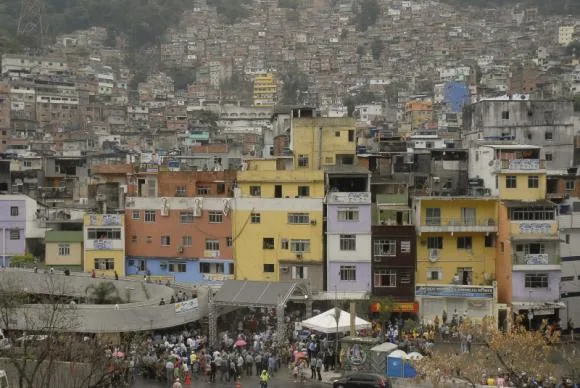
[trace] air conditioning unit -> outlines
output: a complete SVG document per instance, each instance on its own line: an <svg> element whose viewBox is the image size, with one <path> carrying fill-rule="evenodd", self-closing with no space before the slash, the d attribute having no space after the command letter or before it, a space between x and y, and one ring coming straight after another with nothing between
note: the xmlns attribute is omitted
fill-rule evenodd
<svg viewBox="0 0 580 388"><path fill-rule="evenodd" d="M288 273L289 271L289 267L287 266L281 266L280 268L283 273Z"/></svg>
<svg viewBox="0 0 580 388"><path fill-rule="evenodd" d="M301 253L297 253L296 256L296 258L300 260L303 259L303 254Z"/></svg>
<svg viewBox="0 0 580 388"><path fill-rule="evenodd" d="M184 252L184 248L182 247L178 247L177 250L178 253L182 253Z"/></svg>
<svg viewBox="0 0 580 388"><path fill-rule="evenodd" d="M310 220L310 224L314 226L317 225L317 221L314 219L312 220Z"/></svg>
<svg viewBox="0 0 580 388"><path fill-rule="evenodd" d="M428 257L429 261L434 262L438 260L440 252L439 249L429 249L428 253Z"/></svg>

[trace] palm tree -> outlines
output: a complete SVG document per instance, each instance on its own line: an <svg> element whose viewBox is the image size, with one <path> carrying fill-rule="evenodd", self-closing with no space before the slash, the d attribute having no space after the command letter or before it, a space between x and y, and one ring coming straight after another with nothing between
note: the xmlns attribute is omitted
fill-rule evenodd
<svg viewBox="0 0 580 388"><path fill-rule="evenodd" d="M86 287L85 293L92 302L96 304L114 304L122 302L122 299L119 295L119 291L113 282L107 281L109 282L101 282L97 284L93 284Z"/></svg>

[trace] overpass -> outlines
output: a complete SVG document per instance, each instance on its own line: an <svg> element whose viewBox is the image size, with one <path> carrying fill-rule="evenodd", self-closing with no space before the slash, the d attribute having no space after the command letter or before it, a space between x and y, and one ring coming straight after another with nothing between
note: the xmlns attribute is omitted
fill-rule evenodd
<svg viewBox="0 0 580 388"><path fill-rule="evenodd" d="M102 282L110 282L114 284L123 300L129 298L130 302L117 305L99 305L78 303L74 305L27 304L11 311L7 310L6 303L0 302L0 312L3 316L8 311L10 316L7 329L29 331L45 331L50 328L68 332L91 333L112 333L142 331L169 328L197 321L208 314L209 287L197 287L198 298L179 304L169 304L169 300L175 292L173 288L161 285L126 279L92 278L86 274L73 273L69 276L59 273L50 274L24 270L5 269L0 272L0 292L21 292L29 294L68 296L83 301L87 301L86 287L95 286ZM167 304L159 306L162 297ZM6 321L0 323L6 326Z"/></svg>

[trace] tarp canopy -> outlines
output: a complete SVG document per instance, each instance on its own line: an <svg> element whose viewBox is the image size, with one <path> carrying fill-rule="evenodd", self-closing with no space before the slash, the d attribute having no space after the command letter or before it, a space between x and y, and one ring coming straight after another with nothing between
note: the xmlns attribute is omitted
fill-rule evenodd
<svg viewBox="0 0 580 388"><path fill-rule="evenodd" d="M302 326L323 333L333 333L337 332L337 322L335 316L335 307L329 310L309 319L302 321ZM340 313L338 321L338 332L348 332L350 329L350 323L351 315L344 310L338 309ZM370 329L372 324L358 317L355 317L355 327L357 330L364 329Z"/></svg>
<svg viewBox="0 0 580 388"><path fill-rule="evenodd" d="M214 297L214 304L222 306L253 307L275 307L286 302L296 288L296 283L275 282L255 281L227 280L220 288Z"/></svg>

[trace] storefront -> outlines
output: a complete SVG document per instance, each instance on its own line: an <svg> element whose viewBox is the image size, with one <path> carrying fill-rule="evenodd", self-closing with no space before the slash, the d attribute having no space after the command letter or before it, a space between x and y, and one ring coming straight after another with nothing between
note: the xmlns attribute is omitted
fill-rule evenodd
<svg viewBox="0 0 580 388"><path fill-rule="evenodd" d="M417 315L419 308L419 304L416 302L395 302L388 306L389 311L393 314L408 314ZM373 303L371 306L371 312L376 313L380 312L381 308L380 303Z"/></svg>
<svg viewBox="0 0 580 388"><path fill-rule="evenodd" d="M497 320L497 298L496 285L490 286L437 285L418 284L416 287L415 295L419 306L419 317L425 323L434 321L436 316L441 321L444 310L447 314L448 320L451 320L454 314L458 316L466 316L474 320L480 320L486 317L492 317Z"/></svg>
<svg viewBox="0 0 580 388"><path fill-rule="evenodd" d="M521 316L523 320L522 322L530 329L539 329L545 322L549 324L557 324L560 320L560 310L567 308L564 302L518 302L514 301L512 304L512 314Z"/></svg>

